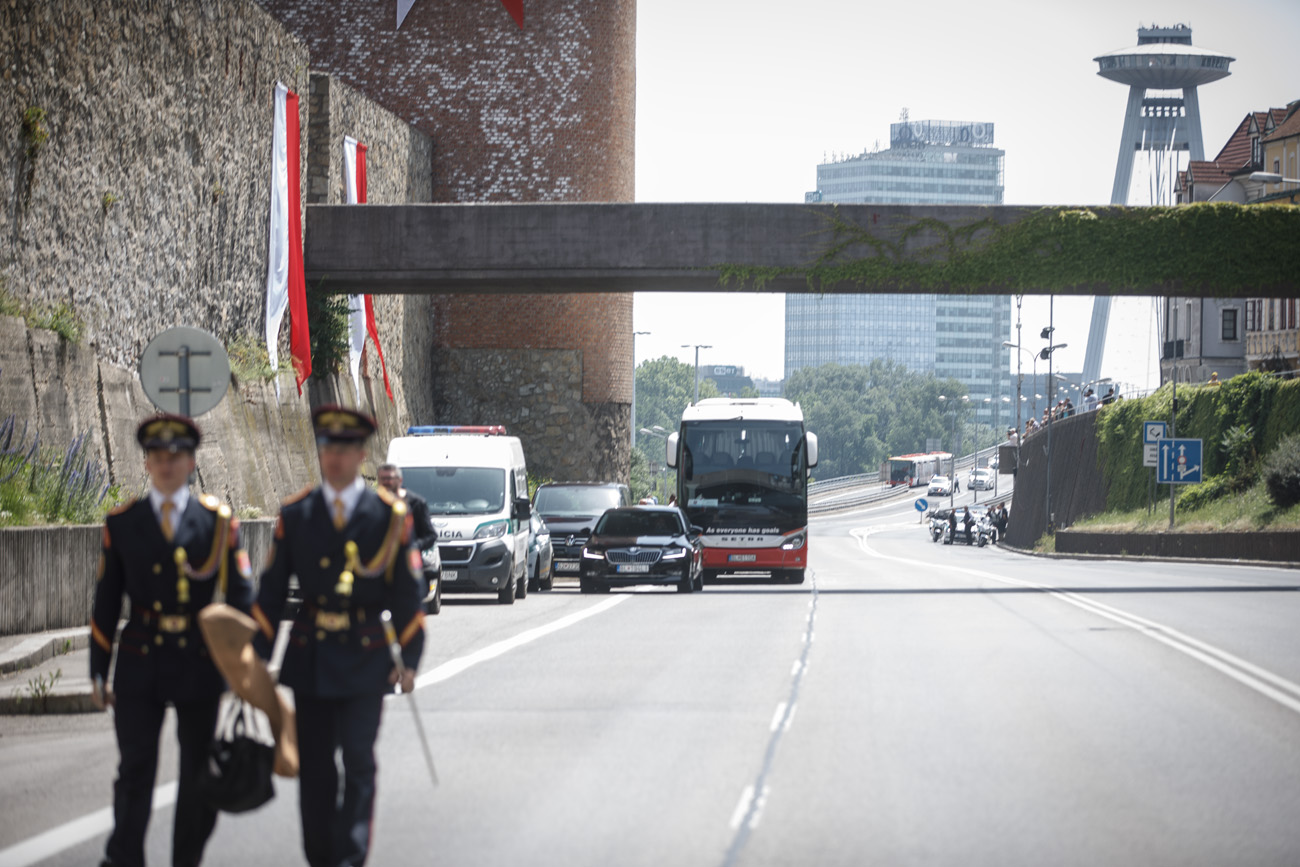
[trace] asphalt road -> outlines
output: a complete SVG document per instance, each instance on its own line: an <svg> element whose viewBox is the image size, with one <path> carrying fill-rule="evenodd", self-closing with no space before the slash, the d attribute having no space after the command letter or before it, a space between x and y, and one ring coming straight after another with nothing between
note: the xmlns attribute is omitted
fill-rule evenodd
<svg viewBox="0 0 1300 867"><path fill-rule="evenodd" d="M442 784L434 790L426 778L406 699L389 701L378 746L380 774L371 863L378 865L1005 865L1300 865L1300 576L1296 571L1224 565L1042 559L930 542L909 502L815 521L810 544L813 568L804 586L726 580L692 596L661 590L582 597L573 588L532 594L512 607L484 598L449 597L431 625L417 701L433 744ZM0 864L93 864L102 850L116 752L107 716L0 717ZM296 786L279 780L277 800L254 814L220 818L205 864L300 864ZM151 864L169 863L171 808L157 808L148 840ZM159 783L175 779L170 748Z"/></svg>

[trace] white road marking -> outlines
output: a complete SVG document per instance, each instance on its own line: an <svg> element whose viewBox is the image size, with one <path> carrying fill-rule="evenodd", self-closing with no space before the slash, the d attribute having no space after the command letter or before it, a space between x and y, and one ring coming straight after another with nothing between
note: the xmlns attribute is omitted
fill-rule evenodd
<svg viewBox="0 0 1300 867"><path fill-rule="evenodd" d="M790 706L788 714L786 716L784 724L782 728L783 732L788 732L792 724L796 711L797 713L798 703Z"/></svg>
<svg viewBox="0 0 1300 867"><path fill-rule="evenodd" d="M0 867L28 867L79 844L111 831L113 826L112 807L102 809L65 823L0 851ZM477 664L494 658L601 613L632 597L628 594L619 594L583 610L493 644L460 658L451 660L417 677L416 689L445 681ZM152 807L155 811L175 803L177 783L173 781L154 788ZM387 695L386 700L399 697L396 693Z"/></svg>
<svg viewBox="0 0 1300 867"><path fill-rule="evenodd" d="M733 811L729 824L730 829L733 831L739 830L740 825L748 811L754 795L754 786L748 785L742 792L740 798L736 807Z"/></svg>
<svg viewBox="0 0 1300 867"><path fill-rule="evenodd" d="M110 806L44 832L0 851L0 867L27 867L47 859L73 846L113 830L113 814ZM177 783L173 781L154 788L152 805L154 810L171 806L176 800Z"/></svg>
<svg viewBox="0 0 1300 867"><path fill-rule="evenodd" d="M770 732L775 732L781 724L785 716L787 706L787 702L781 702L777 706L769 727Z"/></svg>
<svg viewBox="0 0 1300 867"><path fill-rule="evenodd" d="M802 669L803 668L803 664L802 660L796 659L792 667L791 673L791 677L797 677Z"/></svg>
<svg viewBox="0 0 1300 867"><path fill-rule="evenodd" d="M1295 712L1300 713L1300 685L1234 655L1165 625L1118 609L1080 594L1037 583L1008 577L968 567L954 566L954 570L973 576L1006 584L1028 588L1049 594L1060 600L1101 617L1134 629L1146 636L1203 663ZM881 559L930 568L935 564L882 554L867 544L866 537L871 531L854 531L852 533L866 553Z"/></svg>
<svg viewBox="0 0 1300 867"><path fill-rule="evenodd" d="M443 682L477 664L500 656L510 651L608 610L614 606L631 598L630 594L618 594L590 607L545 625L524 632L459 658L448 661L418 676L415 682L416 689Z"/></svg>

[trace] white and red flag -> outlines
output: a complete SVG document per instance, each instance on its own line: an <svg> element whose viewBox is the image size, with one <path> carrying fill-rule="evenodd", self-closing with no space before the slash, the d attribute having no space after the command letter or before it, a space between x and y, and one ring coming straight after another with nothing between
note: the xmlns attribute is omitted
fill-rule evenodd
<svg viewBox="0 0 1300 867"><path fill-rule="evenodd" d="M394 401L378 336L372 300L369 295L349 295L350 310L349 327L349 358L350 368L359 401L361 396L360 377L360 366L367 332L371 337L379 357L387 396ZM344 168L347 204L364 204L367 200L366 177L366 146L351 137L344 137Z"/></svg>
<svg viewBox="0 0 1300 867"><path fill-rule="evenodd" d="M298 96L281 83L277 83L274 96L274 107L268 269L267 277L266 334L269 360L273 370L278 367L278 335L285 311L289 311L291 322L290 343L299 395L302 383L311 373L310 343L302 252L300 177L300 149Z"/></svg>

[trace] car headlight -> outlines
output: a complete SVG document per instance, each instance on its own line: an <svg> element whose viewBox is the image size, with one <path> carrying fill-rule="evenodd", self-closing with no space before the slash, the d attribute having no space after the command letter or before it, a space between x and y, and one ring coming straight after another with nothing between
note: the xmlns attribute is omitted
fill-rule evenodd
<svg viewBox="0 0 1300 867"><path fill-rule="evenodd" d="M549 534L539 534L536 538L538 547L542 547L548 545L550 542L550 538Z"/></svg>
<svg viewBox="0 0 1300 867"><path fill-rule="evenodd" d="M788 538L781 546L782 550L797 550L803 547L805 543L805 538L804 534L800 533Z"/></svg>
<svg viewBox="0 0 1300 867"><path fill-rule="evenodd" d="M421 551L421 557L424 565L430 567L435 567L440 566L440 558L436 547Z"/></svg>
<svg viewBox="0 0 1300 867"><path fill-rule="evenodd" d="M597 560L603 560L604 556L603 552L593 552L585 547L582 550L582 556L584 559Z"/></svg>
<svg viewBox="0 0 1300 867"><path fill-rule="evenodd" d="M687 553L687 550L683 548L677 548L673 549L666 549L661 558L664 560L670 560L681 559L685 557Z"/></svg>
<svg viewBox="0 0 1300 867"><path fill-rule="evenodd" d="M485 524L478 527L474 535L474 539L487 539L504 537L508 528L508 521L498 521Z"/></svg>

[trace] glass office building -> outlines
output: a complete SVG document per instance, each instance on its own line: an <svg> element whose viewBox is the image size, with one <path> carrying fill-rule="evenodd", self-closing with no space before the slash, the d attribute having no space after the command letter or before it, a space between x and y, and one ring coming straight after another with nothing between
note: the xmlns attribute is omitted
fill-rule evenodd
<svg viewBox="0 0 1300 867"><path fill-rule="evenodd" d="M1010 351L1000 344L1010 338L1012 299L1008 296L972 296L897 294L832 295L792 294L786 295L785 343L785 376L800 368L827 364L865 364L877 358L897 361L912 370L960 380L967 388L979 421L999 425L1014 415L1014 385L1008 372ZM817 189L805 195L805 201L889 204L1002 204L1004 151L993 147L993 123L904 120L891 125L890 148L832 159L817 167Z"/></svg>

